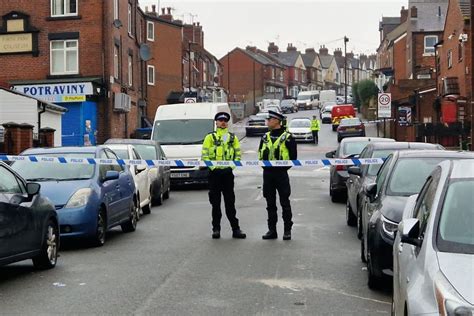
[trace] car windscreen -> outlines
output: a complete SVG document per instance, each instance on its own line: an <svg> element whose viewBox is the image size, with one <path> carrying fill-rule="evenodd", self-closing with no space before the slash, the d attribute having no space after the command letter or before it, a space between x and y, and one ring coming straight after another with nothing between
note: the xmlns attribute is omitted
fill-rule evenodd
<svg viewBox="0 0 474 316"><path fill-rule="evenodd" d="M297 98L297 100L308 100L312 97L309 95L299 95Z"/></svg>
<svg viewBox="0 0 474 316"><path fill-rule="evenodd" d="M395 165L390 178L387 189L387 195L396 196L408 196L419 193L426 179L433 170L437 164L444 160L449 159L440 157L435 158L431 157L422 157L418 158L400 158Z"/></svg>
<svg viewBox="0 0 474 316"><path fill-rule="evenodd" d="M342 157L346 157L351 155L360 154L367 144L369 144L369 141L354 141L352 142L346 142L343 144L342 153Z"/></svg>
<svg viewBox="0 0 474 316"><path fill-rule="evenodd" d="M282 100L280 105L281 107L286 106L291 106L293 105L293 101L291 100Z"/></svg>
<svg viewBox="0 0 474 316"><path fill-rule="evenodd" d="M353 119L342 119L340 123L340 126L347 126L356 125L360 125L361 123L360 119L355 118Z"/></svg>
<svg viewBox="0 0 474 316"><path fill-rule="evenodd" d="M467 253L474 254L474 231L473 227L474 221L474 178L451 181L446 193L440 215L438 227L437 242L439 250L445 252Z"/></svg>
<svg viewBox="0 0 474 316"><path fill-rule="evenodd" d="M289 125L289 127L294 128L300 128L309 127L311 126L311 122L308 120L292 120Z"/></svg>
<svg viewBox="0 0 474 316"><path fill-rule="evenodd" d="M120 148L108 147L121 159L130 159L128 151L126 148Z"/></svg>
<svg viewBox="0 0 474 316"><path fill-rule="evenodd" d="M73 164L51 163L36 163L21 161L15 161L11 167L24 178L28 181L34 181L36 182L58 180L56 181L89 179L94 175L94 165L86 164ZM91 158L95 158L95 153L87 153L79 152L77 153L43 153L35 154L35 156L58 157Z"/></svg>
<svg viewBox="0 0 474 316"><path fill-rule="evenodd" d="M376 150L378 151L374 151L371 158L385 158L389 155L395 151L393 150ZM371 176L376 176L382 165L383 164L372 164L368 166L368 169L367 174Z"/></svg>
<svg viewBox="0 0 474 316"><path fill-rule="evenodd" d="M159 142L163 145L188 144L201 144L208 133L214 131L214 121L211 119L178 119L174 120L159 120L155 122L152 139Z"/></svg>
<svg viewBox="0 0 474 316"><path fill-rule="evenodd" d="M155 146L152 145L148 145L142 144L140 145L134 145L134 147L138 152L141 158L147 160L154 160L158 159L157 156L157 152Z"/></svg>

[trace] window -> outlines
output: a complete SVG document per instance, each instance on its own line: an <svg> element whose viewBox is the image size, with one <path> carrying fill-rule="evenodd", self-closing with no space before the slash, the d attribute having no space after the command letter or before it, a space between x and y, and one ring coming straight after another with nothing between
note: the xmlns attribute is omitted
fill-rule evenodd
<svg viewBox="0 0 474 316"><path fill-rule="evenodd" d="M458 43L458 60L459 62L462 61L463 57L463 47L462 43Z"/></svg>
<svg viewBox="0 0 474 316"><path fill-rule="evenodd" d="M294 78L296 81L298 77L298 73L296 68L294 68Z"/></svg>
<svg viewBox="0 0 474 316"><path fill-rule="evenodd" d="M155 85L155 67L151 65L148 65L147 70L147 79L148 85Z"/></svg>
<svg viewBox="0 0 474 316"><path fill-rule="evenodd" d="M119 18L119 0L113 0L113 8L114 20L118 20Z"/></svg>
<svg viewBox="0 0 474 316"><path fill-rule="evenodd" d="M275 79L275 68L271 68L271 79Z"/></svg>
<svg viewBox="0 0 474 316"><path fill-rule="evenodd" d="M131 87L133 84L133 59L132 55L128 55L128 85Z"/></svg>
<svg viewBox="0 0 474 316"><path fill-rule="evenodd" d="M120 49L118 45L114 45L114 78L119 79L119 53Z"/></svg>
<svg viewBox="0 0 474 316"><path fill-rule="evenodd" d="M0 192L5 193L23 193L22 189L13 173L12 173L5 168L4 167L0 167L0 177L2 180L0 184Z"/></svg>
<svg viewBox="0 0 474 316"><path fill-rule="evenodd" d="M128 7L128 33L131 37L132 35L132 6L129 2Z"/></svg>
<svg viewBox="0 0 474 316"><path fill-rule="evenodd" d="M304 82L305 80L305 73L306 73L303 69L301 72L301 81Z"/></svg>
<svg viewBox="0 0 474 316"><path fill-rule="evenodd" d="M51 74L76 74L79 72L78 65L78 40L66 40L62 41L50 41L50 57L51 63L50 68Z"/></svg>
<svg viewBox="0 0 474 316"><path fill-rule="evenodd" d="M389 156L384 163L379 171L377 175L376 181L377 189L377 195L379 195L381 191L388 174L390 170L391 161L393 156Z"/></svg>
<svg viewBox="0 0 474 316"><path fill-rule="evenodd" d="M154 41L154 23L149 21L147 23L147 40L152 41Z"/></svg>
<svg viewBox="0 0 474 316"><path fill-rule="evenodd" d="M449 50L447 54L447 60L448 68L451 68L452 66L452 50Z"/></svg>
<svg viewBox="0 0 474 316"><path fill-rule="evenodd" d="M336 77L335 82L338 83L339 83L339 73L336 73Z"/></svg>
<svg viewBox="0 0 474 316"><path fill-rule="evenodd" d="M56 16L73 16L77 15L78 11L77 10L77 0L51 0L51 16L55 17Z"/></svg>
<svg viewBox="0 0 474 316"><path fill-rule="evenodd" d="M430 54L430 55L435 53L435 49L434 45L438 42L438 36L429 35L424 37L424 54Z"/></svg>

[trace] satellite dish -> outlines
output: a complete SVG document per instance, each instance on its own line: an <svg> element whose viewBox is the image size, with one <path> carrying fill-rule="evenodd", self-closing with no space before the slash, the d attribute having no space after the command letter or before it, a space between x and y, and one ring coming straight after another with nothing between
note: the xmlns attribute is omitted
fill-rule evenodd
<svg viewBox="0 0 474 316"><path fill-rule="evenodd" d="M117 28L119 28L123 26L122 22L118 19L116 19L113 21L113 25Z"/></svg>
<svg viewBox="0 0 474 316"><path fill-rule="evenodd" d="M151 54L149 45L145 44L141 44L140 46L139 53L140 57L143 61L147 61L151 59Z"/></svg>

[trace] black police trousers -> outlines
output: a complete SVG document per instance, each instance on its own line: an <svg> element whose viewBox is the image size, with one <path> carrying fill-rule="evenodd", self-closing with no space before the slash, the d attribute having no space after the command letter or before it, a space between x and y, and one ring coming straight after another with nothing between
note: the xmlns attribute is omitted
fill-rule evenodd
<svg viewBox="0 0 474 316"><path fill-rule="evenodd" d="M218 169L210 170L209 175L209 200L212 206L212 224L213 230L219 230L220 232L221 227L220 225L222 216L221 207L221 194L223 195L225 207L226 215L230 223L232 230L240 229L238 220L236 217L235 201L234 186L234 176L231 168L226 168L224 169Z"/></svg>
<svg viewBox="0 0 474 316"><path fill-rule="evenodd" d="M315 145L316 143L317 145L319 141L318 138L318 132L317 130L313 130L312 133Z"/></svg>
<svg viewBox="0 0 474 316"><path fill-rule="evenodd" d="M263 195L265 198L267 203L268 221L268 229L271 231L276 231L276 226L278 219L276 201L276 196L277 190L279 197L282 210L282 216L284 223L284 231L290 231L293 225L292 218L292 212L289 198L291 193L291 189L287 169L279 168L275 167L270 169L263 169Z"/></svg>

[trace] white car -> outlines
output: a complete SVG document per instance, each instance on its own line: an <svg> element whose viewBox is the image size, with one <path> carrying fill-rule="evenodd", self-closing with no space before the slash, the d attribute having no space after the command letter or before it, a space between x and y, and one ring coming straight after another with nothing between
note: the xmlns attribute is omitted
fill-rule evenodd
<svg viewBox="0 0 474 316"><path fill-rule="evenodd" d="M332 108L337 104L334 102L327 102L323 107L320 112L321 123L322 122L323 124L330 123L328 124L332 123L332 113L331 115Z"/></svg>
<svg viewBox="0 0 474 316"><path fill-rule="evenodd" d="M151 205L152 201L151 194L151 183L149 174L150 170L147 165L142 165L136 166L131 164L129 167L134 180L138 195L140 203L140 208L144 214L149 214L151 211ZM111 149L121 159L127 159L138 160L142 159L141 157L133 146L128 144L105 144L105 146Z"/></svg>
<svg viewBox="0 0 474 316"><path fill-rule="evenodd" d="M301 141L314 142L314 140L311 129L311 120L307 118L294 118L289 122L288 126L288 130L296 141Z"/></svg>
<svg viewBox="0 0 474 316"><path fill-rule="evenodd" d="M452 161L445 161L439 164L427 179L419 195L413 195L408 198L393 246L393 292L392 315L474 315L474 236L473 228L474 220L474 155L469 159L463 159Z"/></svg>

